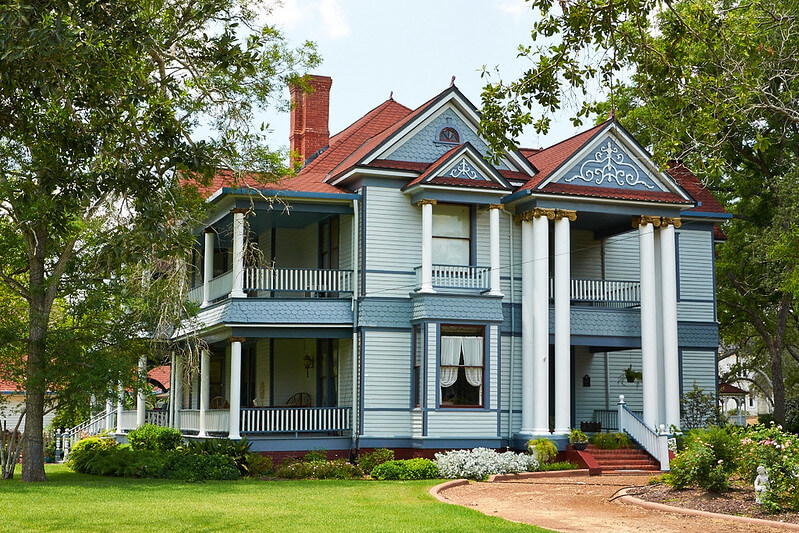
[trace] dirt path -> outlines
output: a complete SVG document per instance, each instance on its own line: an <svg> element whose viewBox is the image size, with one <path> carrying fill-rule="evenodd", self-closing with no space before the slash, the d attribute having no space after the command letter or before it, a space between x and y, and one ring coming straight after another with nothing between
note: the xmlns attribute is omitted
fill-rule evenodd
<svg viewBox="0 0 799 533"><path fill-rule="evenodd" d="M652 475L603 475L605 476L544 478L488 483L473 483L447 489L440 494L446 501L476 509L488 515L499 516L512 521L526 523L563 532L597 532L601 531L670 533L674 532L709 533L777 533L785 530L703 517L697 517L651 510L611 500L617 491L625 487L646 485Z"/></svg>

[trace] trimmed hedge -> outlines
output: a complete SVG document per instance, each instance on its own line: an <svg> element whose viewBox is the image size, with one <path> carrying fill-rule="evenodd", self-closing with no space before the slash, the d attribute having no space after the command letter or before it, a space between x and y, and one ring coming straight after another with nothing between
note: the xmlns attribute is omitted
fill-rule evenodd
<svg viewBox="0 0 799 533"><path fill-rule="evenodd" d="M374 467L370 474L372 478L380 480L409 480L434 479L439 477L439 470L435 463L428 459L419 458L404 460L395 460L387 461Z"/></svg>
<svg viewBox="0 0 799 533"><path fill-rule="evenodd" d="M177 449L183 442L183 438L181 433L178 429L174 428L158 426L151 424L145 424L131 431L127 435L128 441L134 450L144 450L165 452Z"/></svg>

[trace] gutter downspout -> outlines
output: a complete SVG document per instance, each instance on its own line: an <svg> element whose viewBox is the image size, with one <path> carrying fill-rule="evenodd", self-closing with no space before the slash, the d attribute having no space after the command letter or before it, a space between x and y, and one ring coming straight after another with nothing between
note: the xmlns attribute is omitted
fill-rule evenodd
<svg viewBox="0 0 799 533"><path fill-rule="evenodd" d="M359 448L359 399L358 395L359 387L359 365L358 328L358 297L360 289L359 284L359 268L360 263L359 250L360 235L359 228L359 203L357 199L353 199L353 224L351 233L352 247L353 283L352 302L351 307L353 314L352 343L351 351L352 365L352 426L351 433L352 441L351 446L353 455L357 455Z"/></svg>
<svg viewBox="0 0 799 533"><path fill-rule="evenodd" d="M510 329L511 333L510 344L510 373L508 429L508 444L512 444L512 423L514 399L514 369L515 345L516 345L514 332L515 324L515 308L514 304L515 284L515 277L514 273L515 267L513 250L514 248L513 215L508 212L509 224L509 253L510 275L510 294L509 296L511 308L511 325Z"/></svg>

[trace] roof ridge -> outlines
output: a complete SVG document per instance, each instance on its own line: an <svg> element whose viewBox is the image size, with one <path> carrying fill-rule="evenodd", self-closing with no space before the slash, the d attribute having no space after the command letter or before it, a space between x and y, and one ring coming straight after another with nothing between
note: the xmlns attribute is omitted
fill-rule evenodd
<svg viewBox="0 0 799 533"><path fill-rule="evenodd" d="M588 133L595 129L598 129L605 126L607 123L615 121L613 118L609 118L602 122L585 130L560 141L550 146L543 148L537 149L539 153L547 151L557 147L562 144L574 139L580 136ZM534 149L527 149L530 150L536 150Z"/></svg>

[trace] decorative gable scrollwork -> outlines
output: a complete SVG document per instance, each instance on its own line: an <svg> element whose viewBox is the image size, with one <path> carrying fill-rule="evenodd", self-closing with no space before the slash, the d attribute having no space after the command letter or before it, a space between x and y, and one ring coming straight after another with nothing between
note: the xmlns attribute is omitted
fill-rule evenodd
<svg viewBox="0 0 799 533"><path fill-rule="evenodd" d="M642 179L639 169L629 161L629 157L614 143L609 138L605 143L601 145L593 155L593 159L588 159L581 164L578 173L563 179L564 182L570 183L576 180L580 180L588 184L601 186L606 185L613 187L631 187L642 186L650 190L656 187L643 178Z"/></svg>
<svg viewBox="0 0 799 533"><path fill-rule="evenodd" d="M456 166L452 168L448 174L449 177L485 181L485 178L479 174L464 157Z"/></svg>

